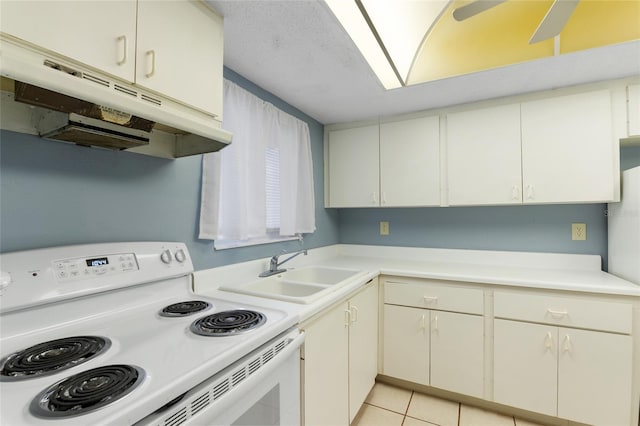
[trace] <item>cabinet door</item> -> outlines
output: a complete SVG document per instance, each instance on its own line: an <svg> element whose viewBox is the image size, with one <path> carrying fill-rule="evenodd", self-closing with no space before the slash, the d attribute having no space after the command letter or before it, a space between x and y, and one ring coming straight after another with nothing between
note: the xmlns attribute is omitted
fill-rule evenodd
<svg viewBox="0 0 640 426"><path fill-rule="evenodd" d="M611 98L609 90L599 91L522 103L522 150L524 203L583 202L604 202L614 200L614 181L620 177L614 175L614 163L618 146L613 137L611 110Z"/></svg>
<svg viewBox="0 0 640 426"><path fill-rule="evenodd" d="M223 24L221 18L202 2L190 1L165 1L139 0L138 6L137 53L136 84L163 94L181 102L217 116L222 117Z"/></svg>
<svg viewBox="0 0 640 426"><path fill-rule="evenodd" d="M348 307L346 303L341 303L321 318L304 328L306 334L304 348L304 408L305 426L343 425L349 424L348 387L348 332L349 324Z"/></svg>
<svg viewBox="0 0 640 426"><path fill-rule="evenodd" d="M440 160L439 137L439 117L435 116L380 124L380 178L381 206L435 206L440 204Z"/></svg>
<svg viewBox="0 0 640 426"><path fill-rule="evenodd" d="M351 323L349 332L349 421L352 421L374 385L377 372L378 326L378 287L377 280L349 301L349 309L351 313Z"/></svg>
<svg viewBox="0 0 640 426"><path fill-rule="evenodd" d="M70 58L128 81L132 82L134 78L135 64L136 10L136 0L110 1L68 1L47 0L43 1L0 1L0 26L2 32Z"/></svg>
<svg viewBox="0 0 640 426"><path fill-rule="evenodd" d="M447 139L448 199L449 205L481 205L518 204L522 202L521 189L521 147L520 124L520 104L515 104L450 114L447 117Z"/></svg>
<svg viewBox="0 0 640 426"><path fill-rule="evenodd" d="M384 304L384 325L383 336L384 340L383 359L383 374L393 377L425 385L429 385L429 330L428 326L429 314L428 310L391 305Z"/></svg>
<svg viewBox="0 0 640 426"><path fill-rule="evenodd" d="M372 207L379 206L379 126L377 124L358 128L329 131L329 207Z"/></svg>
<svg viewBox="0 0 640 426"><path fill-rule="evenodd" d="M494 324L494 398L496 402L521 408L549 415L556 416L557 406L557 340L558 332L557 327L495 319Z"/></svg>
<svg viewBox="0 0 640 426"><path fill-rule="evenodd" d="M483 317L479 316L437 311L431 311L431 331L430 335L431 357L431 363L430 382L431 386L481 398L484 394L483 375L484 346L483 342L484 334Z"/></svg>
<svg viewBox="0 0 640 426"><path fill-rule="evenodd" d="M591 424L612 425L629 425L631 420L632 337L628 336L599 332L560 328L558 392L558 416L564 418Z"/></svg>

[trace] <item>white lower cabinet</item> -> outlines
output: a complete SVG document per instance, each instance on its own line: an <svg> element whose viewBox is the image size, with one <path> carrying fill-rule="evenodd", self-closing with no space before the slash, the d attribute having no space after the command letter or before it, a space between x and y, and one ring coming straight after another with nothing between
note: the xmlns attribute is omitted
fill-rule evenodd
<svg viewBox="0 0 640 426"><path fill-rule="evenodd" d="M351 423L374 385L378 369L377 361L378 339L378 287L376 279L376 284L370 284L368 288L352 298L349 302L350 325L349 330L349 423Z"/></svg>
<svg viewBox="0 0 640 426"><path fill-rule="evenodd" d="M389 376L421 384L429 384L429 367L430 363L429 334L426 325L428 321L429 311L422 309L384 304L383 355L383 373Z"/></svg>
<svg viewBox="0 0 640 426"><path fill-rule="evenodd" d="M557 328L549 326L502 320L494 320L494 400L497 402L552 416L556 416L557 398Z"/></svg>
<svg viewBox="0 0 640 426"><path fill-rule="evenodd" d="M314 318L302 327L306 335L302 359L303 377L303 412L305 425L349 425L353 419L373 386L377 372L378 320L378 287L376 279L361 291L347 301L338 304L318 318Z"/></svg>
<svg viewBox="0 0 640 426"><path fill-rule="evenodd" d="M384 304L383 357L383 374L408 381L483 398L484 320L481 315L451 312L413 307L418 303L436 304L440 307L448 308L450 302L467 306L478 304L482 307L482 290L451 287L449 288L426 280L422 282L385 282L385 302L401 303L404 305ZM450 299L452 290L460 293L456 295L467 300Z"/></svg>
<svg viewBox="0 0 640 426"><path fill-rule="evenodd" d="M431 369L430 382L431 386L477 397L483 397L483 360L484 318L480 316L447 312L431 311L431 331L430 335L431 345Z"/></svg>
<svg viewBox="0 0 640 426"><path fill-rule="evenodd" d="M532 411L575 421L599 425L627 425L631 424L632 364L632 335L623 334L626 328L624 319L628 317L628 328L631 323L631 306L626 304L594 301L585 301L585 306L591 302L593 309L585 310L575 298L548 296L544 299L536 295L495 293L495 316L505 316L509 311L514 318L495 318L494 323L494 398L496 402ZM601 326L605 329L609 327L611 331L594 331L553 325L567 323L577 327L584 326L580 318L587 318L586 313L590 314L587 321L596 321L602 316ZM524 323L525 318L550 324ZM618 304L616 312L609 310ZM536 309L541 314L534 319ZM529 309L520 309L525 303Z"/></svg>

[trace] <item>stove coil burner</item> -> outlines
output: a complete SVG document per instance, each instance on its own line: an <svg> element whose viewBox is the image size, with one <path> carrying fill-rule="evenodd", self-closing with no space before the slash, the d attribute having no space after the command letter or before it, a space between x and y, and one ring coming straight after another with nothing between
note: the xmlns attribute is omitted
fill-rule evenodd
<svg viewBox="0 0 640 426"><path fill-rule="evenodd" d="M191 330L198 335L209 336L227 336L234 335L250 331L260 326L266 322L265 316L261 313L248 310L232 310L215 313L201 318L191 324Z"/></svg>
<svg viewBox="0 0 640 426"><path fill-rule="evenodd" d="M132 391L142 380L145 372L137 367L126 365L109 365L85 371L69 377L51 386L42 392L32 401L30 409L35 416L47 418L56 417L70 417L85 414L118 400Z"/></svg>
<svg viewBox="0 0 640 426"><path fill-rule="evenodd" d="M51 374L79 365L98 355L110 347L110 340L101 337L89 336L76 336L49 341L38 344L10 355L0 362L1 369L0 374L0 380L5 381L19 380L33 378Z"/></svg>
<svg viewBox="0 0 640 426"><path fill-rule="evenodd" d="M186 301L177 303L167 306L160 311L159 315L167 317L179 317L186 316L202 311L209 309L213 305L204 301L194 300L192 301Z"/></svg>

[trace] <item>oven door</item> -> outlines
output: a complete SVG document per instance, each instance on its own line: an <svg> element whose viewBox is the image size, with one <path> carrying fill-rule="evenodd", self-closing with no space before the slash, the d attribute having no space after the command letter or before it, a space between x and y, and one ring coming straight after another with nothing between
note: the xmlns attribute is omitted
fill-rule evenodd
<svg viewBox="0 0 640 426"><path fill-rule="evenodd" d="M300 407L300 347L304 341L304 334L295 329L270 342L199 385L187 393L183 399L169 410L148 417L142 420L138 425L187 425L191 426L236 425L297 425L301 424Z"/></svg>

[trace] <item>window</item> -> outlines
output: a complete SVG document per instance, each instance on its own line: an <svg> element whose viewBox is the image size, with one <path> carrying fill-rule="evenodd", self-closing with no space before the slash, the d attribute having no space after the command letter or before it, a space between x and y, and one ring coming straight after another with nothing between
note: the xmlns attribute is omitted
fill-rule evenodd
<svg viewBox="0 0 640 426"><path fill-rule="evenodd" d="M296 238L301 234L315 231L314 201L311 154L308 124L280 110L231 82L225 80L223 127L234 134L232 144L219 152L203 156L203 167L200 224L200 238L215 240L216 249L253 245Z"/></svg>

